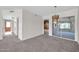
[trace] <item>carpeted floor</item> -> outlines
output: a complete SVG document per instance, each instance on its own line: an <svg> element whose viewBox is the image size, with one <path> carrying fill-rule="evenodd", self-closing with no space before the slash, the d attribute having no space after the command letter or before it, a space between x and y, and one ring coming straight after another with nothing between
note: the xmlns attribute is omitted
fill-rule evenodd
<svg viewBox="0 0 79 59"><path fill-rule="evenodd" d="M16 36L8 36L3 38L5 39L1 40L0 41L0 52L79 52L79 47L78 43L74 41L70 41L68 40L62 39L55 37L51 36L53 37L51 37L47 35L40 35L40 36L33 38L27 40L21 41L19 39L18 40Z"/></svg>

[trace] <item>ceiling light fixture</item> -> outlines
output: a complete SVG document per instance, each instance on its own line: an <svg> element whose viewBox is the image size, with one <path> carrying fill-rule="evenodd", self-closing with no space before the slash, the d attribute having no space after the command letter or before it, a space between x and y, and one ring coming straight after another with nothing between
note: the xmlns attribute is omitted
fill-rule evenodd
<svg viewBox="0 0 79 59"><path fill-rule="evenodd" d="M56 14L56 12L55 13L55 14L56 15L52 16L52 20L54 24L57 24L58 23L59 15ZM57 6L54 6L55 10L56 11Z"/></svg>
<svg viewBox="0 0 79 59"><path fill-rule="evenodd" d="M11 10L12 11L8 11L12 13L15 11Z"/></svg>

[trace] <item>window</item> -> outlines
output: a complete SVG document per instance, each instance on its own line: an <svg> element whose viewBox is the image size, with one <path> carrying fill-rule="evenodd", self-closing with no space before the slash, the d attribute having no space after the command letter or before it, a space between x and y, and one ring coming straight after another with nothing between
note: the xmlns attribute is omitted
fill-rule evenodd
<svg viewBox="0 0 79 59"><path fill-rule="evenodd" d="M70 29L70 23L60 23L59 27L60 25L60 29Z"/></svg>

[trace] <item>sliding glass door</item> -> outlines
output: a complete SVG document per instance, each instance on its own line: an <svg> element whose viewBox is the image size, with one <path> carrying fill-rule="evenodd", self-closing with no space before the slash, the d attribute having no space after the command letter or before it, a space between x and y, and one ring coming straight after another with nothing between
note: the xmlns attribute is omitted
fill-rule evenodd
<svg viewBox="0 0 79 59"><path fill-rule="evenodd" d="M53 23L52 26L53 24L53 35L60 37L65 38L72 40L76 39L75 38L75 17L73 16L69 16L71 17L64 17L59 19L59 21L55 27Z"/></svg>

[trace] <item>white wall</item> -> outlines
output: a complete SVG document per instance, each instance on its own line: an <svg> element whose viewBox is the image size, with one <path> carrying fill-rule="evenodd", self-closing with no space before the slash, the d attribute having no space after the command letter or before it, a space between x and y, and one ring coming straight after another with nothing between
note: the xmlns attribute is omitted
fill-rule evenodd
<svg viewBox="0 0 79 59"><path fill-rule="evenodd" d="M42 16L43 20L47 19L48 20L49 20L49 16Z"/></svg>
<svg viewBox="0 0 79 59"><path fill-rule="evenodd" d="M0 13L0 40L3 39L2 34L3 36L3 31L2 30L3 26L1 25L3 25L2 21L3 23L2 18L1 11Z"/></svg>
<svg viewBox="0 0 79 59"><path fill-rule="evenodd" d="M23 10L23 24L21 25L23 25L22 29L23 33L23 40L27 39L40 35L44 34L44 28L43 30L44 26L42 17L38 16L36 16L30 12L26 10Z"/></svg>
<svg viewBox="0 0 79 59"><path fill-rule="evenodd" d="M60 18L70 16L75 16L75 41L79 41L79 9L77 7L76 9L68 10L60 13L60 12L56 14L59 14ZM50 21L49 19L49 35L52 36L52 16L55 14L51 14L49 17Z"/></svg>
<svg viewBox="0 0 79 59"><path fill-rule="evenodd" d="M13 31L16 36L18 35L17 28L18 28L17 25L17 19L18 18L14 17L13 22Z"/></svg>
<svg viewBox="0 0 79 59"><path fill-rule="evenodd" d="M17 17L18 25L17 30L18 28L18 34L17 32L18 36L18 37L21 41L23 39L22 36L22 20L23 22L22 13L23 15L22 9L18 9L20 10L17 10Z"/></svg>
<svg viewBox="0 0 79 59"><path fill-rule="evenodd" d="M78 8L75 19L76 19L75 24L75 38L78 43L79 43L79 8Z"/></svg>
<svg viewBox="0 0 79 59"><path fill-rule="evenodd" d="M2 37L3 34L2 27L3 29L2 24L3 26L1 14L0 16L0 40L3 39L3 35Z"/></svg>

